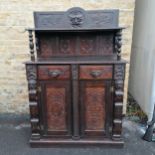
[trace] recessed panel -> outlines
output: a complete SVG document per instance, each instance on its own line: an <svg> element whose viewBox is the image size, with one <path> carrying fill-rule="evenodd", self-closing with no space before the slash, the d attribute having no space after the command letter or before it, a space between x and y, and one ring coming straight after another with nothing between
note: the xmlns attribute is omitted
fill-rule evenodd
<svg viewBox="0 0 155 155"><path fill-rule="evenodd" d="M86 88L85 89L85 120L86 126L85 130L104 130L105 122L105 91L103 87L88 87Z"/></svg>
<svg viewBox="0 0 155 155"><path fill-rule="evenodd" d="M59 88L47 86L46 91L47 108L47 122L48 130L66 130L66 104L65 100L66 96L65 88Z"/></svg>
<svg viewBox="0 0 155 155"><path fill-rule="evenodd" d="M81 116L81 134L84 136L103 136L105 135L106 125L106 83L105 85L104 81L86 81L82 80L84 81L80 81L80 92L81 96L80 98Z"/></svg>

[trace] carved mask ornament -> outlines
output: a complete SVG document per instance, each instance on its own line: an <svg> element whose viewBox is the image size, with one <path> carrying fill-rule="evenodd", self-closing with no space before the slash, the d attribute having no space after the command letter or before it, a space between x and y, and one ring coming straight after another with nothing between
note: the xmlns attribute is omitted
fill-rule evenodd
<svg viewBox="0 0 155 155"><path fill-rule="evenodd" d="M71 11L69 15L69 18L72 26L75 27L81 27L83 23L84 19L84 16L82 12L78 10L73 10L75 11Z"/></svg>

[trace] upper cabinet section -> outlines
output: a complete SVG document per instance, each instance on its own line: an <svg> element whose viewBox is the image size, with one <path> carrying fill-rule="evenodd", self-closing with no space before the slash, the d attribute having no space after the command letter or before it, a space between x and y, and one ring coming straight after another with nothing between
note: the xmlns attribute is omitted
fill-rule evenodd
<svg viewBox="0 0 155 155"><path fill-rule="evenodd" d="M34 12L35 28L39 30L74 30L74 29L78 30L83 30L102 29L111 29L118 28L118 17L119 11L117 10L97 10L85 11L84 9L77 7L75 7L70 9L65 12Z"/></svg>
<svg viewBox="0 0 155 155"><path fill-rule="evenodd" d="M113 33L102 32L98 33L72 33L53 33L47 32L49 33L42 33L39 35L38 36L39 43L38 54L38 58L46 58L59 57L63 57L68 56L66 57L77 56L101 56L105 55L106 56L110 56L114 55L113 51L114 45L113 47L114 37Z"/></svg>
<svg viewBox="0 0 155 155"><path fill-rule="evenodd" d="M92 60L99 58L103 60L121 60L121 50L122 28L118 26L118 18L119 10L103 10L85 11L83 8L75 7L70 9L65 12L35 12L34 15L35 29L28 29L29 33L29 41L31 58L32 62L36 60L35 55L37 56L37 60L41 61L42 60L54 60L59 59L66 60L70 59L79 61L82 59L80 58ZM35 41L33 41L34 37L33 36L33 32L35 35Z"/></svg>

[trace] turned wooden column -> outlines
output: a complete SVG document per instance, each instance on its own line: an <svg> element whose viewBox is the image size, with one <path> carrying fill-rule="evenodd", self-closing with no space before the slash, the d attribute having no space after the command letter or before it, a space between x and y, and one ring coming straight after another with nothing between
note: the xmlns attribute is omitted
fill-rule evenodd
<svg viewBox="0 0 155 155"><path fill-rule="evenodd" d="M34 48L33 35L33 31L29 29L28 31L29 33L29 45L31 58L31 61L35 61Z"/></svg>
<svg viewBox="0 0 155 155"><path fill-rule="evenodd" d="M122 40L122 30L123 29L119 30L116 32L115 39L115 51L117 54L117 60L121 60L121 54Z"/></svg>

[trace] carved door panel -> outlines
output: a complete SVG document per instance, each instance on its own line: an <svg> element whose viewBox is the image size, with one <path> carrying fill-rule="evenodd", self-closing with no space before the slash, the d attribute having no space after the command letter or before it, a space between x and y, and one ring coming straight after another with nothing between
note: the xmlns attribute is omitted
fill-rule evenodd
<svg viewBox="0 0 155 155"><path fill-rule="evenodd" d="M80 102L80 107L81 115L80 113L81 119L81 135L84 137L95 137L97 136L106 137L110 135L110 132L112 124L112 95L110 92L111 85L111 81L102 81L104 80L96 81L89 81L83 80L81 81L80 82L80 95L81 93Z"/></svg>
<svg viewBox="0 0 155 155"><path fill-rule="evenodd" d="M41 101L40 105L42 110L42 114L41 118L44 118L41 120L42 126L42 131L44 136L48 136L46 135L53 136L70 136L71 134L71 105L70 86L70 82L69 80L63 81L57 80L54 80L46 82L44 81L40 82L41 90L43 90L41 93Z"/></svg>

